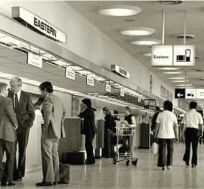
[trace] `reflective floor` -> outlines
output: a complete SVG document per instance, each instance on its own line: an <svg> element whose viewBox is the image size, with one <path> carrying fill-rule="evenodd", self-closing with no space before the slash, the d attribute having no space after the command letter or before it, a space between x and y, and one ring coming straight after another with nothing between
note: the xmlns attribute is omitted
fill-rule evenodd
<svg viewBox="0 0 204 189"><path fill-rule="evenodd" d="M157 157L152 154L150 150L144 150L136 149L136 155L139 159L138 166L136 167L132 165L126 166L124 161L116 164L117 165L113 165L111 159L105 159L97 160L95 165L81 166L71 166L71 183L67 185L57 185L50 188L62 188L77 189L81 188L86 189L132 189L139 188L137 189L146 188L163 188L161 189L170 188L204 188L204 145L199 145L199 158L198 165L195 169L190 167L186 168L182 160L184 148L183 144L176 144L174 152L174 163L172 171L167 170L163 171L156 167L156 159ZM19 182L14 188L35 188L35 181L41 181L41 171L38 171L27 174L27 175L23 182Z"/></svg>

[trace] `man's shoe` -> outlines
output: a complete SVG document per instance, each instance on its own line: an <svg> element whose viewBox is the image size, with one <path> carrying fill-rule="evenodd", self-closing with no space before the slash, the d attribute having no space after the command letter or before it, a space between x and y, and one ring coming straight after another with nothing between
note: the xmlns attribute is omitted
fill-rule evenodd
<svg viewBox="0 0 204 189"><path fill-rule="evenodd" d="M165 171L166 167L164 166L163 165L162 170Z"/></svg>
<svg viewBox="0 0 204 189"><path fill-rule="evenodd" d="M11 181L2 181L1 184L1 186L16 186L14 185L16 184Z"/></svg>
<svg viewBox="0 0 204 189"><path fill-rule="evenodd" d="M52 182L40 182L35 184L37 185L35 186L52 186L53 185Z"/></svg>
<svg viewBox="0 0 204 189"><path fill-rule="evenodd" d="M192 164L192 168L195 168L197 166L194 164Z"/></svg>
<svg viewBox="0 0 204 189"><path fill-rule="evenodd" d="M172 166L167 166L168 171L169 170L172 170Z"/></svg>

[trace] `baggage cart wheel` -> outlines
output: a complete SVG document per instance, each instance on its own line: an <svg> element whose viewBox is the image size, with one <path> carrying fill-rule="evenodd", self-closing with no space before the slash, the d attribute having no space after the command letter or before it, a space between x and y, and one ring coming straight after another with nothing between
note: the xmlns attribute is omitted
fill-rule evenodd
<svg viewBox="0 0 204 189"><path fill-rule="evenodd" d="M129 166L130 160L127 160L126 162L126 166Z"/></svg>
<svg viewBox="0 0 204 189"><path fill-rule="evenodd" d="M136 166L138 162L138 158L136 158L133 162L132 160L132 165Z"/></svg>

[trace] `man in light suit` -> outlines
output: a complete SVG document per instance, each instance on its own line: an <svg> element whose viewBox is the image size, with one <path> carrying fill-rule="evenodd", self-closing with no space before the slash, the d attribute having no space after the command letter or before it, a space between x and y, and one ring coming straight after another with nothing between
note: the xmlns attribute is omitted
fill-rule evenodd
<svg viewBox="0 0 204 189"><path fill-rule="evenodd" d="M27 146L29 137L30 128L32 127L35 116L35 112L34 107L29 94L21 90L22 85L22 81L21 78L15 77L10 80L10 85L11 89L8 95L12 100L13 102L14 110L16 114L18 123L17 136L17 143L19 151L18 152L19 156L18 157L18 164L17 166L16 159L15 157L14 170L14 180L18 180L21 181L25 174L26 151Z"/></svg>
<svg viewBox="0 0 204 189"><path fill-rule="evenodd" d="M44 121L44 125L42 125L41 147L42 157L42 164L43 178L42 182L36 183L36 186L49 186L57 184L58 181L59 183L59 165L58 148L59 138L64 137L65 137L64 125L63 125L65 114L65 109L62 100L57 96L53 94L53 88L51 82L47 81L42 83L41 83L39 87L41 92L41 94L44 98L42 105L42 112Z"/></svg>
<svg viewBox="0 0 204 189"><path fill-rule="evenodd" d="M18 126L15 112L14 111L11 99L7 97L8 93L6 87L7 89L7 84L5 83L0 82L0 177L1 185L4 186L11 186L16 185L12 182L13 180L13 170L14 162L15 146L15 142L17 138L16 135L16 130L15 130ZM5 151L6 153L6 164L4 170L3 169L2 161L4 153Z"/></svg>

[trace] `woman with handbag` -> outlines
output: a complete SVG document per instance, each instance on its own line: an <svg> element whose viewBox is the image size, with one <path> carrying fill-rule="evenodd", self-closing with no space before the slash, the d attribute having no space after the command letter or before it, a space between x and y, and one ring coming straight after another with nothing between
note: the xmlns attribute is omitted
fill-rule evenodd
<svg viewBox="0 0 204 189"><path fill-rule="evenodd" d="M162 167L162 170L165 170L167 165L167 169L171 170L172 166L173 158L173 149L174 145L173 143L176 137L177 140L177 119L174 113L172 113L173 107L173 106L172 102L168 101L165 101L163 107L164 105L164 111L159 113L156 122L155 136L158 140L159 148L158 162L157 165L158 167Z"/></svg>

